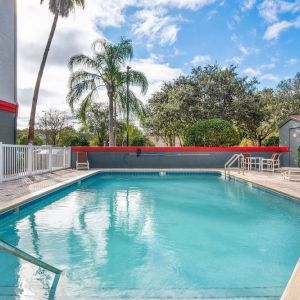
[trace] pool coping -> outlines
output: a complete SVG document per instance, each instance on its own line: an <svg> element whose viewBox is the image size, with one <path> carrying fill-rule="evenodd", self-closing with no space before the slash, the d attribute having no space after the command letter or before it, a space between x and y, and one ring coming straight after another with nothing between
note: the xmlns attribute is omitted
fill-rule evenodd
<svg viewBox="0 0 300 300"><path fill-rule="evenodd" d="M278 188L272 184L262 183L253 179L250 179L246 177L247 175L240 174L238 173L233 173L235 174L229 173L229 178L234 180L244 182L242 183L248 184L250 183L253 187L269 192L273 193L284 198L288 198L290 200L295 201L300 203L300 197L299 193L293 191L289 192L284 191L280 188ZM221 173L225 174L224 171Z"/></svg>

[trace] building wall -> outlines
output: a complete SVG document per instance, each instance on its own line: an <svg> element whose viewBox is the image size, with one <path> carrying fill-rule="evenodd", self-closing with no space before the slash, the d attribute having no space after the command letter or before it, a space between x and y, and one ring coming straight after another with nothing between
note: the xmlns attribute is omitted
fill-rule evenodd
<svg viewBox="0 0 300 300"><path fill-rule="evenodd" d="M280 145L289 147L290 148L290 152L284 158L284 159L283 163L287 166L294 167L298 167L298 149L300 146L300 120L298 121L297 121L293 119L288 120L283 126L280 127Z"/></svg>
<svg viewBox="0 0 300 300"><path fill-rule="evenodd" d="M0 142L9 143L15 143L16 133L17 102L16 71L16 0L0 0ZM6 107L8 103L9 107Z"/></svg>
<svg viewBox="0 0 300 300"><path fill-rule="evenodd" d="M202 152L180 152L180 149L176 152L167 152L167 150L163 152L147 152L147 150L143 150L140 157L134 151L122 152L115 151L99 152L93 151L88 153L88 158L91 168L224 168L225 163L236 153L240 153L244 151L234 152L230 151L226 152L214 152L210 151ZM270 158L273 152L274 151L268 152L251 152L251 156L258 157ZM73 148L72 157L72 167L76 168L76 150ZM281 152L282 161L284 161L289 152Z"/></svg>

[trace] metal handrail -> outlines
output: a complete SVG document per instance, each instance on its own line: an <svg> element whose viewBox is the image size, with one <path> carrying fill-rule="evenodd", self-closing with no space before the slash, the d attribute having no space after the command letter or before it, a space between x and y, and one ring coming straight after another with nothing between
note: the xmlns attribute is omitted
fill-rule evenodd
<svg viewBox="0 0 300 300"><path fill-rule="evenodd" d="M230 168L237 160L238 162L238 168L239 170L242 169L244 173L244 169L239 162L239 159L244 157L243 156L242 154L234 154L225 164L224 166L225 170L225 180L227 177L227 171L229 176L230 174Z"/></svg>
<svg viewBox="0 0 300 300"><path fill-rule="evenodd" d="M62 272L63 271L51 265L46 263L39 259L21 250L2 240L0 240L0 249L1 249L12 254L13 255L18 257L31 263L35 265L43 268L53 273L57 274L61 274Z"/></svg>

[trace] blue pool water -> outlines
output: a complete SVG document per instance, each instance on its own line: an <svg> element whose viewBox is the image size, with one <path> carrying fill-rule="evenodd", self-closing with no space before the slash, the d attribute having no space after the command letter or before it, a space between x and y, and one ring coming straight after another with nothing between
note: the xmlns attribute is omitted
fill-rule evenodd
<svg viewBox="0 0 300 300"><path fill-rule="evenodd" d="M236 181L227 182L217 174L156 176L158 175L102 174L91 178L57 193L10 216L0 219L0 238L57 267L66 270L58 290L58 298L78 299L101 298L152 298L183 297L254 296L262 295L278 299L285 286L300 255L300 205L270 193ZM48 297L53 277L50 273L0 250L0 295L34 297L41 299Z"/></svg>

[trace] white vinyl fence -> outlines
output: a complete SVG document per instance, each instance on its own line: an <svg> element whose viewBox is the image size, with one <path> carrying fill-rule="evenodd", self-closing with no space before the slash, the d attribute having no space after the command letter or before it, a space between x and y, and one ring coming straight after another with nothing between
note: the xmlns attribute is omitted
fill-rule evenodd
<svg viewBox="0 0 300 300"><path fill-rule="evenodd" d="M12 180L28 176L55 171L56 170L70 168L71 164L71 149L64 147L45 146L21 145L16 145L2 144L0 141L0 182Z"/></svg>

